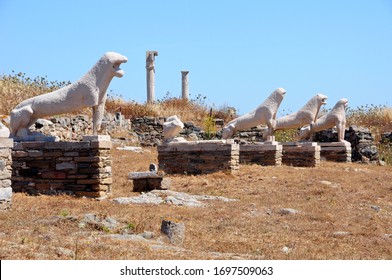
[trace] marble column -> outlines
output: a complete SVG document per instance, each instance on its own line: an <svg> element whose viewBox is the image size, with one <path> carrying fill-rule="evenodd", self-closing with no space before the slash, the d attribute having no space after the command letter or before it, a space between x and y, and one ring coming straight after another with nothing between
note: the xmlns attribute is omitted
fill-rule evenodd
<svg viewBox="0 0 392 280"><path fill-rule="evenodd" d="M181 71L182 77L182 99L189 99L189 90L188 75L189 71L187 71L183 70L185 71Z"/></svg>
<svg viewBox="0 0 392 280"><path fill-rule="evenodd" d="M155 60L155 56L159 56L157 51L146 51L146 70L147 90L147 103L154 103L155 101L155 68L154 64Z"/></svg>

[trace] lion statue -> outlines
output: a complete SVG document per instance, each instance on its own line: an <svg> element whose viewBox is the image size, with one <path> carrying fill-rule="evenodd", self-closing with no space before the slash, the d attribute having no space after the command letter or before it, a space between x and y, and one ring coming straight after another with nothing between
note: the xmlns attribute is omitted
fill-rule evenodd
<svg viewBox="0 0 392 280"><path fill-rule="evenodd" d="M338 142L348 142L344 140L346 124L346 117L345 112L348 105L348 101L346 98L342 98L334 106L329 113L317 119L315 123L304 127L300 131L300 140L304 140L310 138L313 133L327 129L336 126L338 133Z"/></svg>
<svg viewBox="0 0 392 280"><path fill-rule="evenodd" d="M106 92L109 85L113 77L123 77L124 71L120 69L120 63L127 63L127 57L114 52L106 52L98 61L86 74L77 81L67 86L52 92L36 96L23 101L19 104L11 111L10 118L11 137L19 137L23 138L28 136L28 128L35 123L38 118L53 115L68 113L87 107L92 107L93 113L93 133L95 136L100 129L107 97Z"/></svg>
<svg viewBox="0 0 392 280"><path fill-rule="evenodd" d="M317 94L308 101L300 110L296 112L283 117L276 120L275 130L273 131L299 128L305 125L307 125L315 122L321 106L326 104L326 101L328 97L322 94ZM269 130L270 129L266 128L263 134L263 138L266 139L266 136L271 135Z"/></svg>
<svg viewBox="0 0 392 280"><path fill-rule="evenodd" d="M3 124L3 121L8 124L9 124L9 116L4 115L0 115L0 138L8 138L10 134L10 129L9 131L8 127Z"/></svg>
<svg viewBox="0 0 392 280"><path fill-rule="evenodd" d="M222 137L223 139L227 139L233 136L236 131L241 130L247 129L262 124L266 124L268 127L268 131L271 135L274 130L275 126L276 116L277 111L285 95L286 90L282 88L278 88L273 92L270 95L258 108L253 111L239 117L231 121L223 128Z"/></svg>

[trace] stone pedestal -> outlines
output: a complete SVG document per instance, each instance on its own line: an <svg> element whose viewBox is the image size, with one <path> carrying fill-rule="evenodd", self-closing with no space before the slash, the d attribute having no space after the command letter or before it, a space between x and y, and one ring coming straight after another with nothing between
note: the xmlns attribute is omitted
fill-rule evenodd
<svg viewBox="0 0 392 280"><path fill-rule="evenodd" d="M321 149L320 153L321 157L321 160L333 161L338 162L351 162L351 158L352 154L351 145L349 142L321 142L317 144L319 145Z"/></svg>
<svg viewBox="0 0 392 280"><path fill-rule="evenodd" d="M169 188L170 184L169 178L164 178L164 172L160 171L150 171L148 172L130 172L128 175L128 180L132 180L133 186L133 191L136 192L146 192L151 191L156 189L159 190L165 190Z"/></svg>
<svg viewBox="0 0 392 280"><path fill-rule="evenodd" d="M13 146L13 139L7 138L0 138L0 210L5 210L11 207L12 201L12 189L11 185L12 165L12 159L11 154Z"/></svg>
<svg viewBox="0 0 392 280"><path fill-rule="evenodd" d="M158 159L160 169L169 174L177 173L182 174L206 174L220 171L233 172L239 169L239 144L229 143L223 140L207 140L205 141L194 141L171 143L158 146Z"/></svg>
<svg viewBox="0 0 392 280"><path fill-rule="evenodd" d="M279 144L283 145L282 162L285 166L286 165L301 167L314 167L319 166L320 162L320 146L315 142L283 142Z"/></svg>
<svg viewBox="0 0 392 280"><path fill-rule="evenodd" d="M82 142L19 142L14 144L14 148L12 154L13 163L12 178L12 189L16 192L26 192L30 194L59 194L63 193L96 198L100 197L104 197L111 192L112 176L112 172L111 168L112 162L110 150L111 148L111 141L110 136L104 135L96 136L84 136Z"/></svg>
<svg viewBox="0 0 392 280"><path fill-rule="evenodd" d="M279 143L274 140L274 138L271 138L266 141L260 143L240 145L240 164L257 164L265 166L280 166L282 163L282 155L283 147Z"/></svg>

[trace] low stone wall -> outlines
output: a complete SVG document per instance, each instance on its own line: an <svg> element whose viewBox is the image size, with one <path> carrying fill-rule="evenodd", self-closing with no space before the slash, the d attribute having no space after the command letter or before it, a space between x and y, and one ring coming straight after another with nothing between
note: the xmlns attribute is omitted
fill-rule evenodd
<svg viewBox="0 0 392 280"><path fill-rule="evenodd" d="M221 171L232 172L239 169L239 144L227 144L226 141L215 140L209 141L205 141L192 141L180 143L171 143L158 146L158 157L159 167L166 173L171 174L175 173L180 174L206 174Z"/></svg>
<svg viewBox="0 0 392 280"><path fill-rule="evenodd" d="M110 151L111 145L111 140L109 136L103 135L98 136L85 136L82 142L15 142L12 154L12 189L16 192L26 192L30 194L59 194L63 193L89 197L104 197L111 192L112 176L112 172L111 168L112 162Z"/></svg>
<svg viewBox="0 0 392 280"><path fill-rule="evenodd" d="M13 140L6 138L0 138L0 210L5 210L11 207L12 201L11 175L12 173L12 160L11 153L13 145Z"/></svg>
<svg viewBox="0 0 392 280"><path fill-rule="evenodd" d="M56 137L61 141L82 141L84 135L92 135L92 120L89 116L85 115L78 115L71 117L56 117L49 119L51 120L41 119L37 120L35 124L30 129L34 131L40 132L46 135ZM111 134L117 131L122 130L131 130L131 124L130 120L124 119L122 115L119 113L114 115L110 114L106 115L102 122L102 134Z"/></svg>
<svg viewBox="0 0 392 280"><path fill-rule="evenodd" d="M156 146L161 144L164 140L162 135L163 129L163 124L167 119L164 117L144 117L142 118L135 118L132 122L132 130L136 137L137 136L141 146ZM193 140L204 139L204 133L200 127L194 125L194 123L190 121L184 123L184 127L178 136Z"/></svg>
<svg viewBox="0 0 392 280"><path fill-rule="evenodd" d="M314 142L283 142L280 143L283 147L282 163L286 165L292 166L303 167L316 167L320 165L320 152L321 148Z"/></svg>
<svg viewBox="0 0 392 280"><path fill-rule="evenodd" d="M262 143L248 144L240 145L240 164L257 164L265 166L280 166L282 163L282 155L283 147L278 142L272 141L266 141Z"/></svg>

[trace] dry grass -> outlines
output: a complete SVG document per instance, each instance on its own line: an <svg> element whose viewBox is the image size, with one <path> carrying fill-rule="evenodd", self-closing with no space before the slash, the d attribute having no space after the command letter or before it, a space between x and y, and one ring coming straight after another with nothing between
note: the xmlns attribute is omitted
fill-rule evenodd
<svg viewBox="0 0 392 280"><path fill-rule="evenodd" d="M235 176L222 173L196 176L175 175L171 177L173 190L195 194L216 195L239 199L235 202L211 202L205 208L192 208L170 205L119 205L108 201L101 201L65 196L41 196L33 197L18 193L13 195L13 206L11 210L0 213L0 259L213 259L392 259L392 167L354 164L342 164L323 162L322 166L316 168L268 167L245 164ZM114 240L108 237L109 231L91 227L79 228L78 224L85 213L93 213L103 217L109 216L124 224L132 225L132 233L155 232L154 242L160 238L160 225L163 218L170 217L184 222L186 226L186 240L181 249L175 247L155 248L144 242ZM125 151L113 150L113 197L136 195L130 192L130 185L126 178L127 172L147 170L149 163L157 161L157 151L153 148L142 154ZM291 208L301 211L297 214L285 215L280 214L280 208ZM74 255L59 254L59 247L72 250ZM349 235L336 235L335 232L349 232ZM289 247L289 253L282 252L283 247ZM320 181L329 181L333 185L325 185Z"/></svg>

